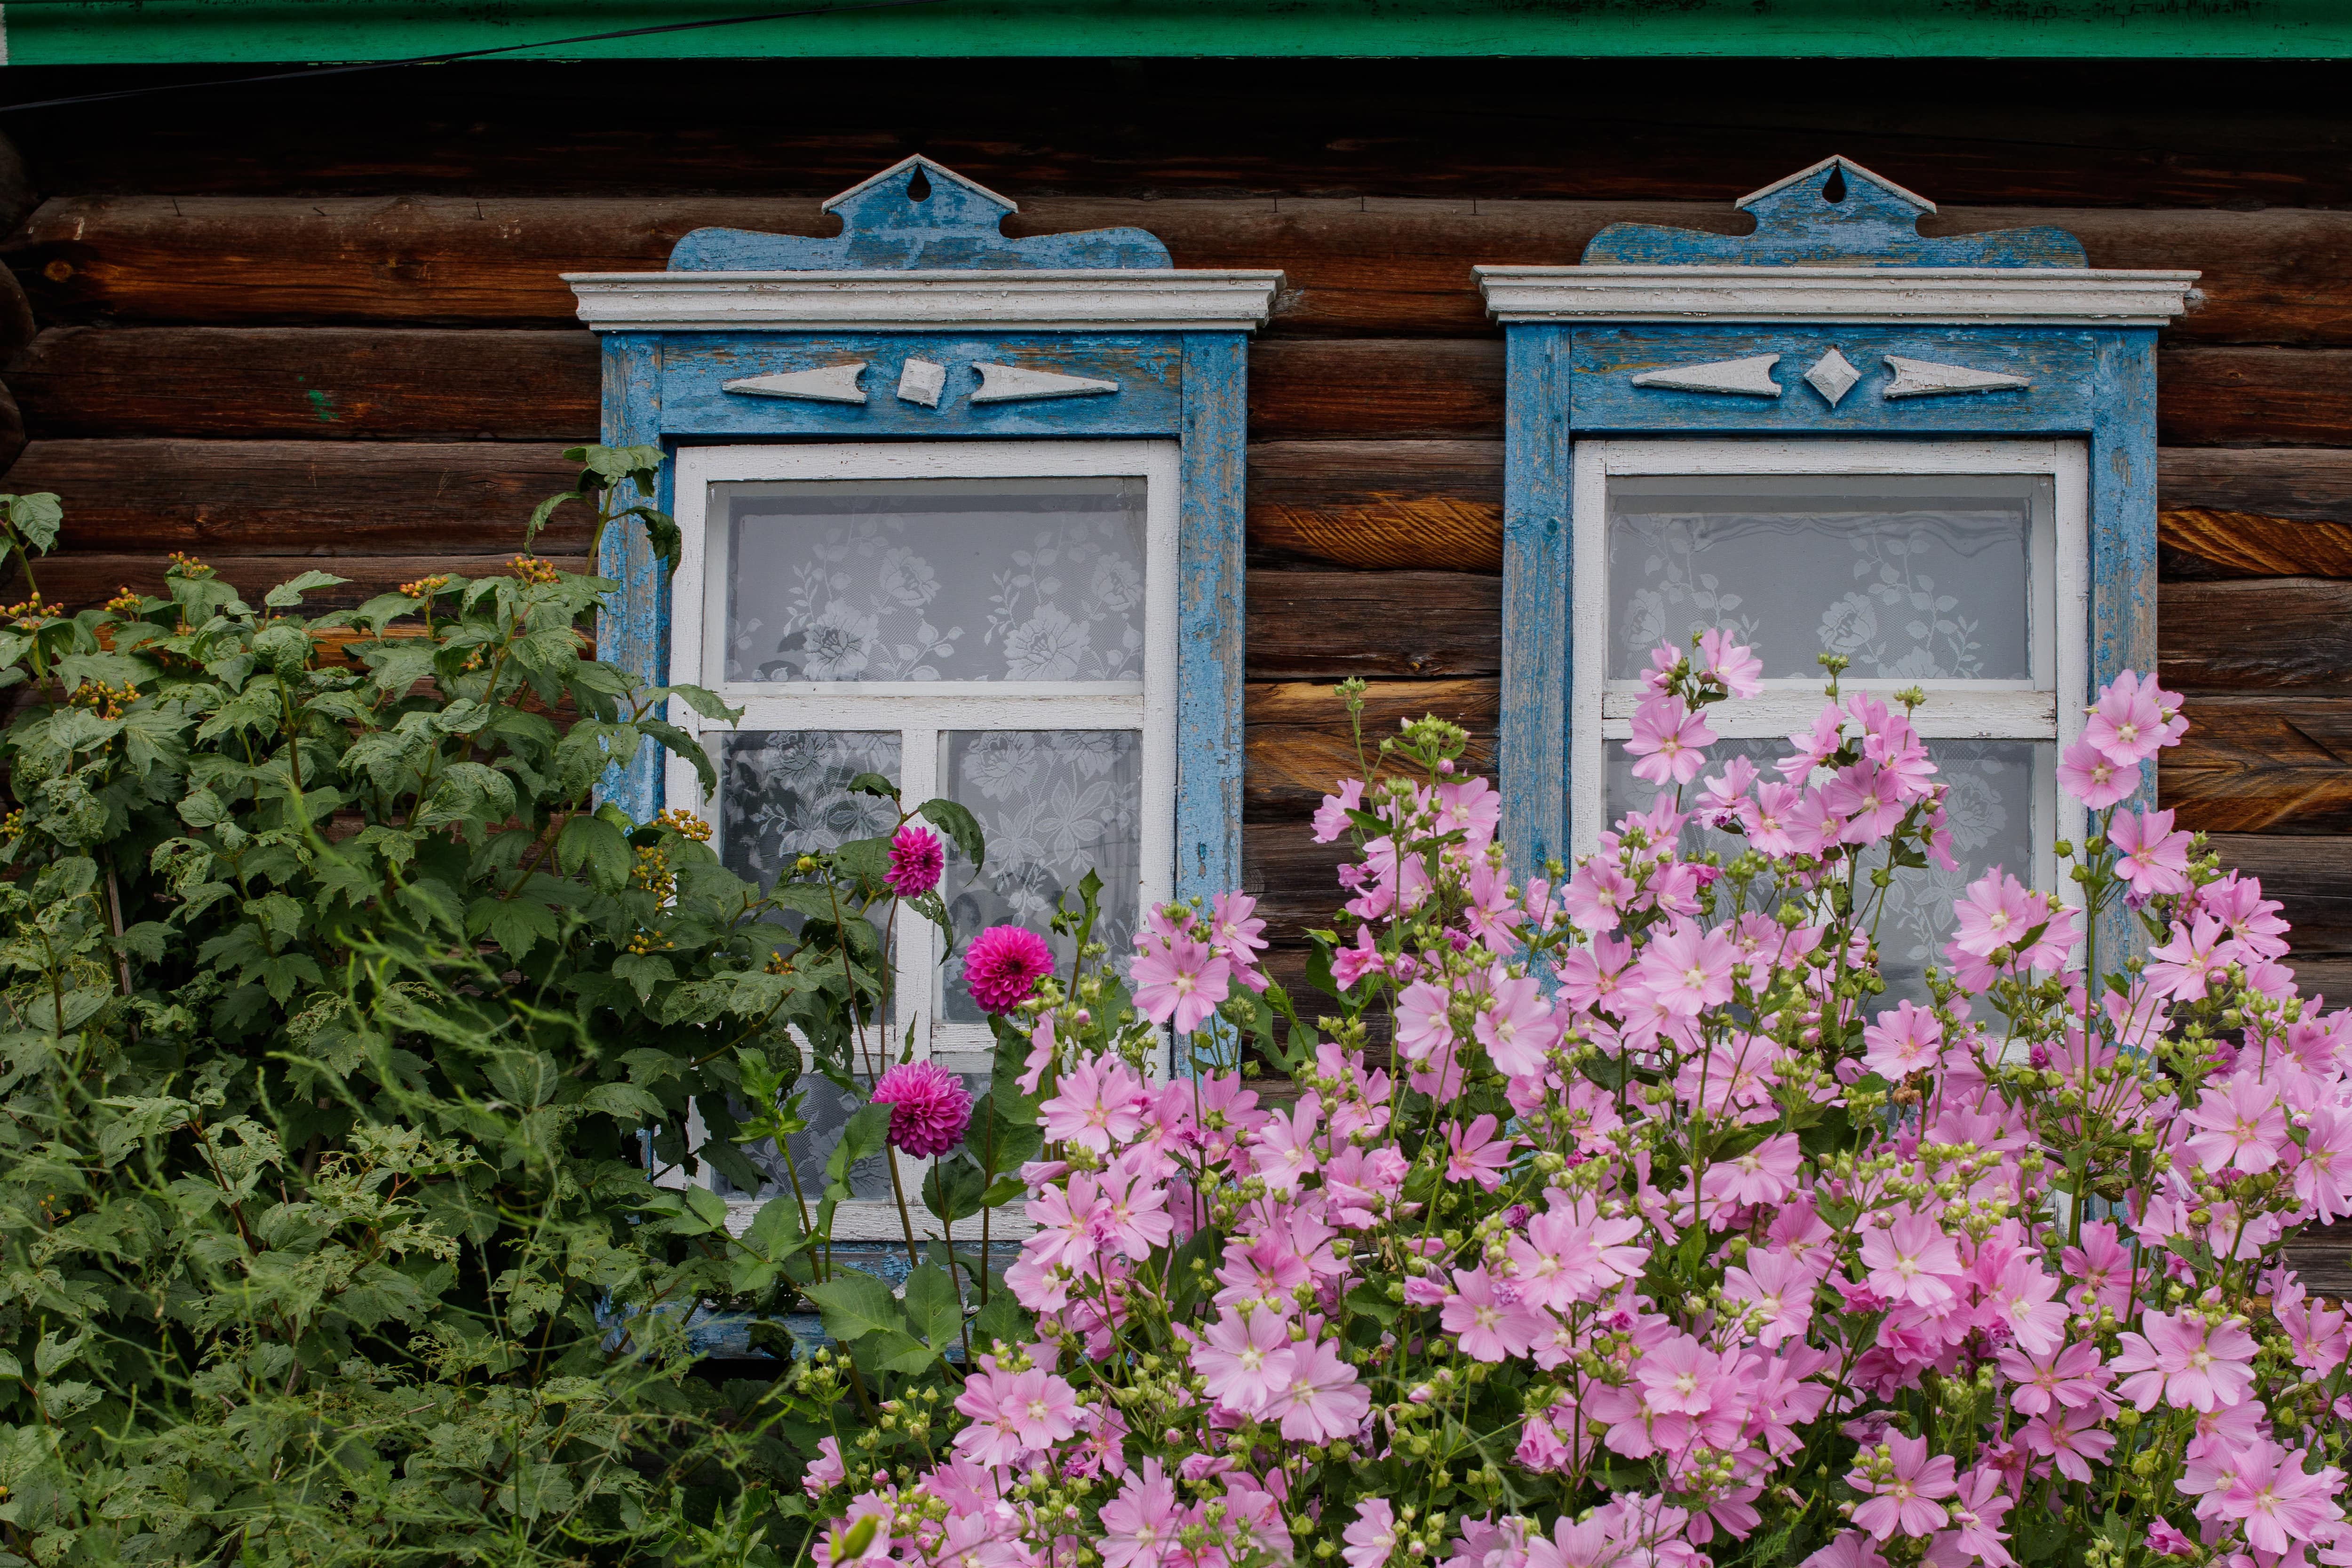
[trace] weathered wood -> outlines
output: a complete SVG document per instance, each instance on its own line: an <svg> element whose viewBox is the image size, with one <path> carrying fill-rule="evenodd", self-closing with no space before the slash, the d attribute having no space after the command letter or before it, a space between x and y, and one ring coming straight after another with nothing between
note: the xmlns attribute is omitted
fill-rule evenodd
<svg viewBox="0 0 2352 1568"><path fill-rule="evenodd" d="M1905 60L1895 91L1787 90L1789 78L1739 59L1614 59L1601 65L1502 58L1470 59L1225 59L1089 62L1080 92L1066 60L899 60L877 94L872 71L825 66L800 71L780 100L775 61L470 62L454 70L386 72L273 83L266 92L174 94L44 111L17 129L50 190L260 193L542 191L622 195L689 190L824 196L919 150L1024 202L1055 191L1138 195L1244 190L1294 194L1728 199L1811 162L1831 146L1941 202L2077 202L2097 206L2352 205L2333 62L2064 61ZM45 75L44 90L60 94L122 86L120 66Z"/></svg>
<svg viewBox="0 0 2352 1568"><path fill-rule="evenodd" d="M1434 677L1496 674L1500 670L1499 578L1459 573L1388 572L1258 571L1249 580L1247 664L1252 679L1402 676Z"/></svg>
<svg viewBox="0 0 2352 1568"><path fill-rule="evenodd" d="M2158 439L2168 446L2352 447L2352 351L2263 348L2175 347L2159 354Z"/></svg>
<svg viewBox="0 0 2352 1568"><path fill-rule="evenodd" d="M2265 895L2284 902L2283 917L2294 927L2290 937L2298 963L2306 959L2338 959L2352 952L2352 840L2337 837L2284 835L2221 833L2209 836L2209 847L2219 854L2222 865L2261 879Z"/></svg>
<svg viewBox="0 0 2352 1568"><path fill-rule="evenodd" d="M256 605L265 591L308 570L329 570L350 580L344 584L310 591L303 598L306 612L320 612L355 605L398 584L437 574L457 573L475 577L497 574L502 568L500 558L436 555L344 555L322 563L317 556L225 555L211 559L218 575ZM46 598L79 609L101 603L126 586L152 595L162 594L168 561L154 553L124 554L69 552L38 561L36 578ZM586 572L589 564L584 553L541 552L541 557L565 572ZM21 587L21 574L11 584Z"/></svg>
<svg viewBox="0 0 2352 1568"><path fill-rule="evenodd" d="M810 198L294 198L66 195L44 205L10 256L38 294L46 319L250 324L257 321L570 323L574 302L559 272L659 268L680 236L699 226L823 236L835 226ZM1743 220L1724 202L1481 200L1466 198L1191 198L1170 200L1059 196L1030 201L1006 228L1018 236L1133 226L1157 234L1180 267L1281 267L1288 278L1271 332L1465 335L1483 331L1486 317L1470 269L1478 263L1570 264L1602 226L1629 222L1737 233ZM2163 212L1960 207L1945 209L1927 226L1938 235L2050 224L2078 235L2096 266L2200 268L2205 303L2169 333L2171 341L2315 344L2352 342L2352 316L2340 304L2352 281L2352 214Z"/></svg>
<svg viewBox="0 0 2352 1568"><path fill-rule="evenodd" d="M2179 744L2160 754L2159 804L2177 810L2179 826L2216 832L2323 835L2352 831L2352 700L2338 697L2248 695L2207 694L2190 706L2191 728Z"/></svg>
<svg viewBox="0 0 2352 1568"><path fill-rule="evenodd" d="M599 351L585 331L388 331L356 328L49 328L5 374L36 438L182 437L345 438L423 436L560 441L592 440L597 422Z"/></svg>
<svg viewBox="0 0 2352 1568"><path fill-rule="evenodd" d="M0 385L0 474L5 474L26 447L27 441L23 416L18 405L5 385Z"/></svg>
<svg viewBox="0 0 2352 1568"><path fill-rule="evenodd" d="M577 438L598 394L593 351L584 332L495 331L186 328L52 331L37 341L20 374L42 435L495 436L503 438ZM1503 344L1496 339L1292 339L1255 344L1250 362L1250 431L1254 440L1488 440L1499 436L1503 416ZM2175 349L2158 356L2165 438L2180 446L2304 442L2315 448L2352 445L2352 350ZM142 380L143 355L154 355L163 369Z"/></svg>
<svg viewBox="0 0 2352 1568"><path fill-rule="evenodd" d="M2332 1226L2311 1225L2285 1242L2284 1252L2308 1292L2340 1301L2352 1295L2352 1219L2344 1219Z"/></svg>
<svg viewBox="0 0 2352 1568"><path fill-rule="evenodd" d="M1270 555L1298 555L1354 566L1500 572L1502 450L1499 443L1473 441L1358 442L1275 442L1255 444L1249 453L1249 525L1251 549Z"/></svg>
<svg viewBox="0 0 2352 1568"><path fill-rule="evenodd" d="M1253 681L1245 689L1246 766L1243 781L1245 821L1301 825L1339 778L1364 775L1345 706L1327 683ZM1401 721L1433 715L1465 726L1473 737L1463 765L1472 772L1492 772L1499 700L1498 681L1488 679L1371 681L1366 689L1363 728L1367 752L1376 759L1379 741L1395 732Z"/></svg>
<svg viewBox="0 0 2352 1568"><path fill-rule="evenodd" d="M2163 448L2159 453L2159 499L2163 510L2195 508L2255 513L2293 521L2334 521L2352 523L2352 451L2284 447L2272 449Z"/></svg>
<svg viewBox="0 0 2352 1568"><path fill-rule="evenodd" d="M2256 513L2204 509L2182 509L2159 514L2159 544L2162 573L2167 579L2185 581L2284 576L2352 578L2352 523L2283 519Z"/></svg>
<svg viewBox="0 0 2352 1568"><path fill-rule="evenodd" d="M520 546L523 526L537 501L567 485L577 472L549 446L487 443L358 443L338 446L292 441L44 441L32 444L6 476L12 489L58 492L67 510L61 547L156 557L174 547L205 553L329 556L434 552L453 555L510 553ZM547 552L585 549L584 515L577 503L561 510L541 541Z"/></svg>
<svg viewBox="0 0 2352 1568"><path fill-rule="evenodd" d="M2352 583L2308 577L2275 577L2221 582L2165 583L2160 589L2159 673L2166 686L2186 692L2252 688L2320 690L2352 689Z"/></svg>

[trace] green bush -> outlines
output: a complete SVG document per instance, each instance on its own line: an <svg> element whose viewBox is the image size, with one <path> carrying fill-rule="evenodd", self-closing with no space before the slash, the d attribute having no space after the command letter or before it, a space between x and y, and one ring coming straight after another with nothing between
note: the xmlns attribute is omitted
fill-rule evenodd
<svg viewBox="0 0 2352 1568"><path fill-rule="evenodd" d="M684 1318L700 1301L765 1312L871 1285L833 1281L825 1238L851 1157L879 1148L887 1106L859 1113L824 1192L770 1204L740 1241L709 1188L657 1187L646 1161L760 1185L738 1143L791 1132L803 1068L866 1086L883 1060L885 841L854 842L764 890L727 872L685 813L638 825L593 798L599 779L648 739L710 770L698 746L660 716L668 700L731 718L706 690L648 687L593 656L583 631L608 584L520 557L498 578L432 577L341 614L304 616L303 596L342 580L309 571L250 606L202 563L175 559L162 599L133 595L70 616L32 595L0 625L0 687L20 687L4 752L14 805L0 838L0 1563L791 1562L799 1550L796 1476L841 1395L860 1408L946 1376L970 1292L929 1264L915 1303L946 1293L930 1331L884 1289L887 1352L818 1376L717 1388L691 1375ZM582 448L579 497L605 529L635 515L667 551L668 521L616 499L650 479L652 450ZM60 521L54 496L2 497L8 550L30 584ZM986 1142L951 1163L963 1205L1006 1201L1005 1160ZM976 859L983 851L968 816L939 801L918 807ZM710 1136L685 1148L691 1107Z"/></svg>

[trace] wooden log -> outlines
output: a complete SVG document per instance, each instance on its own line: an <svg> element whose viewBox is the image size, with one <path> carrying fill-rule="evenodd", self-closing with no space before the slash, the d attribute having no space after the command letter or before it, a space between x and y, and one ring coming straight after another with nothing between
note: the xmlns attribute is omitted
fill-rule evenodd
<svg viewBox="0 0 2352 1568"><path fill-rule="evenodd" d="M1251 574L1248 584L1247 669L1252 679L1402 676L1433 677L1498 674L1500 668L1500 579L1459 573L1261 571Z"/></svg>
<svg viewBox="0 0 2352 1568"><path fill-rule="evenodd" d="M2352 447L2352 351L2223 347L2170 347L2158 352L2158 440L2174 446Z"/></svg>
<svg viewBox="0 0 2352 1568"><path fill-rule="evenodd" d="M705 225L816 235L835 227L809 198L293 198L73 195L44 205L10 257L38 294L45 320L205 322L569 323L577 319L562 271L658 268L685 231ZM1287 279L1268 330L1274 333L1476 335L1488 324L1471 269L1479 263L1572 264L1601 226L1629 221L1736 233L1743 222L1727 204L1415 198L1155 200L1060 196L1029 202L1006 227L1020 235L1133 225L1160 235L1181 267L1281 267ZM2163 212L1948 207L1930 222L1937 233L2052 224L2081 237L2095 266L2200 268L2204 304L2168 334L2168 342L2352 343L2352 318L2339 305L2352 281L2352 214Z"/></svg>
<svg viewBox="0 0 2352 1568"><path fill-rule="evenodd" d="M2332 521L2352 523L2352 451L2284 447L2272 449L2164 448L2158 452L2158 503L2163 510L2195 509L2255 513L2292 521Z"/></svg>
<svg viewBox="0 0 2352 1568"><path fill-rule="evenodd" d="M1899 93L1790 91L1748 60L1671 58L1592 61L1486 59L1153 59L1087 68L1098 90L1075 93L1066 60L1001 60L981 74L954 58L898 61L887 93L875 93L870 72L820 66L801 69L780 98L774 60L471 61L458 70L384 72L273 83L267 92L163 95L44 111L17 131L48 189L284 194L531 191L635 195L680 189L823 197L917 150L1024 201L1061 191L1139 195L1215 192L1731 199L1837 149L1940 202L2076 202L2096 206L2352 205L2333 62L2221 61L1903 61ZM121 85L119 67L50 79L59 92Z"/></svg>
<svg viewBox="0 0 2352 1568"><path fill-rule="evenodd" d="M447 556L510 554L520 547L524 524L536 502L568 485L577 471L549 446L488 443L357 443L337 446L295 441L43 441L29 446L7 476L14 490L54 490L66 507L61 548L156 557L173 548L212 554L358 556L433 552ZM578 503L561 510L541 541L544 552L579 552L586 549L586 523Z"/></svg>
<svg viewBox="0 0 2352 1568"><path fill-rule="evenodd" d="M2185 692L2240 689L2352 689L2352 583L2305 577L2276 577L2219 582L2162 584L2159 593L2159 673L2165 685Z"/></svg>
<svg viewBox="0 0 2352 1568"><path fill-rule="evenodd" d="M305 614L351 607L402 584L438 574L457 573L474 577L498 574L503 563L496 557L453 557L449 555L341 555L324 561L310 555L278 556L223 555L213 560L217 574L254 604L270 588L310 570L325 570L350 580L343 584L313 590L304 596ZM70 552L39 560L36 579L46 598L78 610L106 601L125 586L151 595L162 595L168 561L155 553L125 554ZM565 572L585 572L589 566L585 554L543 552L541 557ZM21 568L10 586L22 587Z"/></svg>
<svg viewBox="0 0 2352 1568"><path fill-rule="evenodd" d="M504 438L569 438L593 429L599 384L593 348L585 332L203 328L147 330L128 340L100 330L44 336L26 361L26 395L38 401L41 431L58 435L496 436ZM1250 354L1250 432L1254 440L1496 440L1505 402L1501 341L1486 339L1288 339L1258 342ZM2171 349L2159 356L2161 416L2168 442L2184 446L2300 442L2319 447L2352 444L2352 350ZM149 353L188 374L180 386L140 382L141 358Z"/></svg>
<svg viewBox="0 0 2352 1568"><path fill-rule="evenodd" d="M1365 776L1347 710L1328 683L1253 681L1244 689L1245 751L1244 805L1244 820L1302 826L1339 778ZM1370 682L1366 689L1363 731L1369 753L1376 758L1379 740L1395 733L1400 722L1431 714L1462 725L1472 732L1463 766L1471 773L1491 773L1499 716L1499 682L1490 679Z"/></svg>
<svg viewBox="0 0 2352 1568"><path fill-rule="evenodd" d="M1499 573L1502 556L1502 446L1493 441L1334 442L1262 441L1248 452L1248 531L1252 550L1270 556L1295 555L1365 568L1414 568Z"/></svg>
<svg viewBox="0 0 2352 1568"><path fill-rule="evenodd" d="M2286 1240L2284 1249L2289 1265L2295 1269L2306 1289L2315 1296L2329 1298L2340 1302L2352 1296L2352 1219L2340 1219L2330 1226L2315 1222Z"/></svg>
<svg viewBox="0 0 2352 1568"><path fill-rule="evenodd" d="M2352 832L2352 700L2330 696L2280 696L2235 693L2205 695L2189 708L2191 727L2180 744L2161 753L2158 784L2159 804L2177 810L2179 826L2217 832L2318 835Z"/></svg>
<svg viewBox="0 0 2352 1568"><path fill-rule="evenodd" d="M2159 568L2167 580L2202 581L2285 576L2352 578L2352 523L2284 519L2256 513L2199 508L2163 510L2158 516Z"/></svg>
<svg viewBox="0 0 2352 1568"><path fill-rule="evenodd" d="M593 440L598 428L599 346L585 331L388 331L356 328L62 328L45 331L5 375L37 439L171 437L361 438L430 437L567 442Z"/></svg>
<svg viewBox="0 0 2352 1568"><path fill-rule="evenodd" d="M2220 855L2222 865L2261 879L2265 896L2283 901L2282 916L2293 926L2291 937L2299 974L2310 960L2341 960L2352 952L2352 839L2291 835L2220 833L2209 835L2209 847Z"/></svg>

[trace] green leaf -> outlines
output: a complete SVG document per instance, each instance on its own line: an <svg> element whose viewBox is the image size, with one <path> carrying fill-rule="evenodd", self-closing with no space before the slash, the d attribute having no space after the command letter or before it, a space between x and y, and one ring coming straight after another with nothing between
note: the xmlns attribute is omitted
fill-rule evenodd
<svg viewBox="0 0 2352 1568"><path fill-rule="evenodd" d="M887 1104L868 1104L852 1115L845 1124L839 1139L825 1165L828 1179L846 1189L852 1167L881 1152L885 1145L892 1107Z"/></svg>
<svg viewBox="0 0 2352 1568"><path fill-rule="evenodd" d="M724 1231L728 1216L728 1206L724 1198L709 1187L696 1185L685 1189L688 1206L696 1218L701 1222L701 1232Z"/></svg>
<svg viewBox="0 0 2352 1568"><path fill-rule="evenodd" d="M545 527L554 513L562 504L579 498L580 492L575 489L552 494L536 505L527 522L524 544L527 549Z"/></svg>
<svg viewBox="0 0 2352 1568"><path fill-rule="evenodd" d="M1021 1307L1001 1274L992 1275L989 1299L971 1322L971 1335L975 1349L1002 1342L1009 1346L1028 1342L1034 1335L1033 1316Z"/></svg>
<svg viewBox="0 0 2352 1568"><path fill-rule="evenodd" d="M623 952L614 960L611 970L614 976L629 984L636 994L641 1005L649 1002L656 986L675 981L675 971L668 960L658 955Z"/></svg>
<svg viewBox="0 0 2352 1568"><path fill-rule="evenodd" d="M861 772L854 776L845 786L848 791L896 801L898 794L896 784L885 775L872 772Z"/></svg>
<svg viewBox="0 0 2352 1568"><path fill-rule="evenodd" d="M1306 978L1315 988L1336 1000L1345 1003L1349 998L1337 983L1332 969L1332 945L1323 933L1309 931L1310 949L1306 961Z"/></svg>
<svg viewBox="0 0 2352 1568"><path fill-rule="evenodd" d="M677 697L699 716L709 720L732 724L740 722L745 712L744 709L728 707L718 695L698 685L675 684L667 689L669 693Z"/></svg>
<svg viewBox="0 0 2352 1568"><path fill-rule="evenodd" d="M936 1353L943 1356L950 1345L961 1346L963 1310L955 1279L938 1265L927 1263L911 1272L903 1292L904 1310L917 1337L926 1342Z"/></svg>
<svg viewBox="0 0 2352 1568"><path fill-rule="evenodd" d="M352 581L320 570L306 570L294 578L268 590L265 595L264 603L267 607L276 609L290 609L300 605L305 593L320 588L342 584Z"/></svg>
<svg viewBox="0 0 2352 1568"><path fill-rule="evenodd" d="M984 835L974 815L960 803L942 798L925 801L918 809L918 814L941 829L952 841L961 854L977 869L984 864L985 849Z"/></svg>
<svg viewBox="0 0 2352 1568"><path fill-rule="evenodd" d="M779 1261L807 1247L813 1239L803 1232L798 1201L790 1195L778 1195L762 1205L741 1239L746 1246L771 1261Z"/></svg>
<svg viewBox="0 0 2352 1568"><path fill-rule="evenodd" d="M638 720L635 727L661 744L664 748L693 764L705 795L716 794L718 784L716 770L704 746L693 734L666 721L650 718Z"/></svg>
<svg viewBox="0 0 2352 1568"><path fill-rule="evenodd" d="M599 1084L583 1096L581 1102L587 1110L612 1116L625 1122L651 1121L659 1120L666 1112L661 1101L645 1089L620 1081Z"/></svg>
<svg viewBox="0 0 2352 1568"><path fill-rule="evenodd" d="M589 868L592 880L603 890L614 891L626 884L635 862L624 833L600 816L582 814L570 818L557 838L556 851L559 865L567 875L576 875L584 865Z"/></svg>
<svg viewBox="0 0 2352 1568"><path fill-rule="evenodd" d="M62 522L62 508L58 496L50 492L34 492L24 495L0 496L0 502L5 502L8 522L24 540L42 553L47 553L55 544Z"/></svg>
<svg viewBox="0 0 2352 1568"><path fill-rule="evenodd" d="M923 1184L922 1194L927 1208L946 1226L980 1212L982 1196L989 1184L987 1175L969 1158L958 1157L936 1160Z"/></svg>
<svg viewBox="0 0 2352 1568"><path fill-rule="evenodd" d="M850 1269L842 1269L832 1280L805 1287L803 1292L817 1306L826 1331L841 1342L853 1342L867 1335L888 1332L905 1333L907 1316L886 1286L876 1277Z"/></svg>

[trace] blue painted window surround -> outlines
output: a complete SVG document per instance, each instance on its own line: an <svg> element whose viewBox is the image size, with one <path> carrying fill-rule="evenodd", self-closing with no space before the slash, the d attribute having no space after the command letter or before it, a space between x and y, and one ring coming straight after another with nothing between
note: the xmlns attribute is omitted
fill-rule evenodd
<svg viewBox="0 0 2352 1568"><path fill-rule="evenodd" d="M2050 437L2088 446L2087 574L2086 658L2066 659L2085 689L2056 693L2060 714L2124 668L2152 668L2156 654L2156 331L2185 307L2196 274L2091 269L2075 238L2052 227L1930 238L1918 232L1933 204L1842 158L1832 158L1739 201L1755 228L1738 237L1630 223L1602 229L1574 267L1481 267L1480 284L1507 338L1504 665L1500 758L1507 841L1523 867L1591 839L1570 822L1576 624L1604 610L1602 584L1577 579L1573 549L1576 454L1580 442L1636 438L1773 438L1780 450L1811 441L1853 452L1875 442L1937 443Z"/></svg>
<svg viewBox="0 0 2352 1568"><path fill-rule="evenodd" d="M918 155L825 202L841 232L826 238L702 228L680 239L664 273L572 275L583 318L603 337L604 442L658 445L670 456L654 505L676 511L676 456L681 447L713 444L1150 439L1177 443L1179 462L1174 892L1181 898L1234 885L1239 876L1244 579L1243 485L1246 332L1265 318L1280 273L1173 269L1159 239L1133 227L1014 238L1001 232L1013 203ZM669 672L671 598L640 526L608 539L599 570L622 586L599 631L604 655L652 681ZM642 821L664 805L663 764L651 745L616 768L604 795Z"/></svg>

